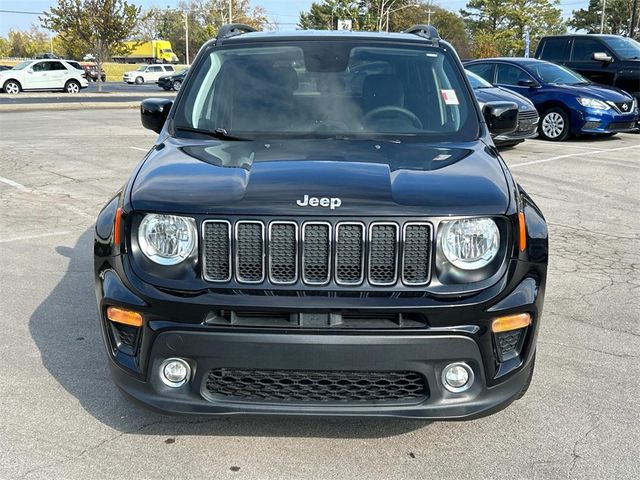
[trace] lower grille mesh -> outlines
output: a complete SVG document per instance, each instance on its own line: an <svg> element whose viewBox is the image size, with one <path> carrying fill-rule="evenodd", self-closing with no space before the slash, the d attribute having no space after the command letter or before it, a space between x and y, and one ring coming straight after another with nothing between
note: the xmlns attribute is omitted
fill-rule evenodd
<svg viewBox="0 0 640 480"><path fill-rule="evenodd" d="M427 398L428 390L425 377L416 372L406 371L314 371L292 370L257 370L220 368L209 371L205 385L207 393L214 396L232 397L239 400L252 401L302 402L317 403L354 403L408 401L418 402Z"/></svg>

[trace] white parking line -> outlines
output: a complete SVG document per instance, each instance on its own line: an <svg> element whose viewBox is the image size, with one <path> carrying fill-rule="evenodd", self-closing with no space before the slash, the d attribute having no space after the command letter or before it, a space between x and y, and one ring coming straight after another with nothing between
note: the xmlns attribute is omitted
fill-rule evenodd
<svg viewBox="0 0 640 480"><path fill-rule="evenodd" d="M4 183L17 189L20 191L25 192L32 192L32 190L19 183L1 176L0 177L0 182Z"/></svg>
<svg viewBox="0 0 640 480"><path fill-rule="evenodd" d="M147 152L150 150L148 149L132 146L131 146L128 148L140 151Z"/></svg>
<svg viewBox="0 0 640 480"><path fill-rule="evenodd" d="M17 241L21 241L35 239L44 238L52 236L58 236L72 233L69 231L59 231L57 232L51 232L47 233L19 236L11 237L3 239L0 239L0 243L7 243Z"/></svg>
<svg viewBox="0 0 640 480"><path fill-rule="evenodd" d="M599 153L605 153L609 152L625 150L630 149L636 149L640 148L636 145L631 146L621 147L603 150L594 150L592 151L575 153L556 156L544 159L536 160L510 165L509 166L510 169L513 168L548 162L571 157L580 156L591 155Z"/></svg>

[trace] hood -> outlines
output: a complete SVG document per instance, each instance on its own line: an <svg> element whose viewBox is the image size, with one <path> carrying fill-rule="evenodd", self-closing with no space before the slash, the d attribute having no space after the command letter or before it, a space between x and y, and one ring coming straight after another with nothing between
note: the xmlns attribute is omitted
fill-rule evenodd
<svg viewBox="0 0 640 480"><path fill-rule="evenodd" d="M498 160L482 142L453 146L436 146L419 143L398 143L361 140L305 140L230 142L188 140L171 138L151 152L140 169L131 188L131 206L136 210L199 214L288 215L450 215L501 214L506 212L510 201L510 194L504 172ZM324 200L335 207L306 205L305 196Z"/></svg>
<svg viewBox="0 0 640 480"><path fill-rule="evenodd" d="M480 103L485 103L499 101L508 101L516 103L520 110L534 110L535 108L532 102L521 95L515 92L505 89L497 87L493 87L491 88L484 88L474 89L477 98Z"/></svg>
<svg viewBox="0 0 640 480"><path fill-rule="evenodd" d="M571 94L577 97L589 97L604 101L623 102L632 100L631 96L625 92L617 88L598 84L589 84L585 85L553 85L553 87L565 93Z"/></svg>

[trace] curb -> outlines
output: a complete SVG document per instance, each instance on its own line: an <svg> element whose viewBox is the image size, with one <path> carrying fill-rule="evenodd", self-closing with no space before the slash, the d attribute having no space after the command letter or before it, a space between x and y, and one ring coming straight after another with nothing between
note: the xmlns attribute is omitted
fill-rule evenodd
<svg viewBox="0 0 640 480"><path fill-rule="evenodd" d="M23 104L6 104L0 105L0 112L38 111L47 110L56 110L60 111L65 110L105 109L132 108L138 108L140 104L140 101L133 101L129 102L80 102L58 103L45 103Z"/></svg>

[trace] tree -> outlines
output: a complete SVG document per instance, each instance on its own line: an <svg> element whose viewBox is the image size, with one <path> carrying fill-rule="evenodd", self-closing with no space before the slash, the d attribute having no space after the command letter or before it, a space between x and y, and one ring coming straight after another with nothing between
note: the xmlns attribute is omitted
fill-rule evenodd
<svg viewBox="0 0 640 480"><path fill-rule="evenodd" d="M95 57L98 71L101 71L102 65L109 57L115 54L127 54L131 51L122 42L133 35L140 18L141 8L123 0L58 0L58 4L42 15L40 19L44 27L59 34L65 41L84 44ZM102 91L100 76L98 76L98 92Z"/></svg>
<svg viewBox="0 0 640 480"><path fill-rule="evenodd" d="M524 40L525 32L528 28L533 50L540 37L546 35L564 33L566 29L563 23L558 0L470 0L465 9L461 10L461 14L465 20L474 40L474 51L479 52L488 49L497 51L499 55L521 55L524 51ZM482 43L476 47L475 41Z"/></svg>
<svg viewBox="0 0 640 480"><path fill-rule="evenodd" d="M27 31L20 31L10 30L6 39L1 39L3 56L23 58L32 58L41 53L50 51L50 36L46 33L40 30L34 25Z"/></svg>
<svg viewBox="0 0 640 480"><path fill-rule="evenodd" d="M235 0L231 2L232 8L231 19L229 13L229 0L192 0L181 1L175 9L169 9L153 8L146 12L145 18L141 23L138 34L136 38L140 40L162 39L170 41L174 52L180 59L185 59L185 63L189 63L193 58L202 44L214 37L221 26L231 21L235 23L244 23L256 28L269 27L266 11L261 7L251 7L249 0ZM189 59L186 59L186 42L185 19L188 25L189 35Z"/></svg>
<svg viewBox="0 0 640 480"><path fill-rule="evenodd" d="M633 4L633 0L607 0L605 11L604 33L622 35L629 35L631 23ZM590 0L587 8L572 11L572 18L567 21L568 25L576 30L585 30L589 33L599 33L601 22L602 0ZM640 6L636 4L636 20L639 16ZM636 33L638 30L638 26L636 26Z"/></svg>
<svg viewBox="0 0 640 480"><path fill-rule="evenodd" d="M324 0L321 2L313 2L308 13L302 12L300 14L299 26L303 29L336 29L338 19L343 19L352 20L352 30L363 30L366 26L366 17L367 11L365 2L361 1L345 0Z"/></svg>

